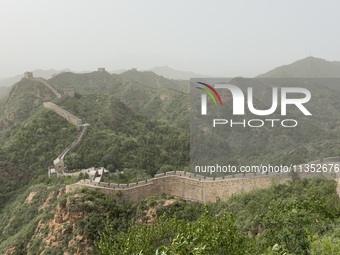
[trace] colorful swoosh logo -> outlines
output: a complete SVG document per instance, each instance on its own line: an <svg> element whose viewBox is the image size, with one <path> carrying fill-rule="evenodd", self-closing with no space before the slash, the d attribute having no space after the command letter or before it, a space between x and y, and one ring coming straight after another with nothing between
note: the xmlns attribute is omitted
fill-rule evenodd
<svg viewBox="0 0 340 255"><path fill-rule="evenodd" d="M216 99L217 98L220 104L221 105L222 105L222 101L220 96L218 92L215 89L215 88L208 84L201 82L197 82L197 83L202 85L206 87L207 88L196 87L199 89L203 91L210 96L216 106L217 102ZM214 97L215 94L216 98Z"/></svg>

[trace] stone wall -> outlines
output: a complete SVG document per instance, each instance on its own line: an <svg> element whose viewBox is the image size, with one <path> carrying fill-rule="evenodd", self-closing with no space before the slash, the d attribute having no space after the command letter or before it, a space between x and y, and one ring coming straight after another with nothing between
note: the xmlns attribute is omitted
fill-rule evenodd
<svg viewBox="0 0 340 255"><path fill-rule="evenodd" d="M163 194L172 195L176 197L180 197L188 200L204 202L214 202L218 199L225 201L230 198L233 194L238 194L251 191L255 189L264 188L268 188L273 182L281 183L288 179L284 178L276 178L266 177L245 179L243 178L234 178L215 180L206 180L194 179L187 176L171 175L166 175L161 177L157 177L146 181L140 182L138 184L122 185L103 183L99 184L95 184L89 181L82 181L76 184L68 185L67 190L69 192L86 186L92 189L96 189L101 192L114 197L119 200L126 200L136 202L151 196L157 196Z"/></svg>
<svg viewBox="0 0 340 255"><path fill-rule="evenodd" d="M32 80L34 80L38 81L42 83L47 87L55 94L57 98L61 98L61 96L60 92L56 89L50 84L45 80L42 78L35 78L31 77Z"/></svg>
<svg viewBox="0 0 340 255"><path fill-rule="evenodd" d="M256 173L236 174L223 177L207 177L192 173L186 173L182 171L170 172L156 174L154 178L136 183L125 184L105 183L94 183L89 180L83 180L75 184L68 186L68 192L85 186L99 191L114 197L119 200L138 201L146 198L150 196L157 196L163 194L172 195L176 197L181 197L188 200L204 202L213 202L217 200L226 201L234 194L238 194L251 191L255 189L267 188L273 183L282 183L291 178L291 173L274 173L268 174ZM340 157L330 157L303 164L303 168L307 164L322 164L331 166L335 164L340 164ZM340 196L340 183L339 174L326 172L324 173L313 173L313 177L332 178L338 182L337 192ZM299 173L300 178L311 178L311 174L303 174ZM300 168L296 168L298 173Z"/></svg>
<svg viewBox="0 0 340 255"><path fill-rule="evenodd" d="M78 118L72 114L55 104L51 102L44 102L44 107L52 110L62 117L64 118L72 124L77 126L82 124L82 120Z"/></svg>
<svg viewBox="0 0 340 255"><path fill-rule="evenodd" d="M66 154L71 152L75 150L80 144L83 138L86 133L87 129L91 126L88 124L84 124L79 126L81 130L78 136L73 142L71 145L66 148L65 149L58 157L59 158L63 160Z"/></svg>

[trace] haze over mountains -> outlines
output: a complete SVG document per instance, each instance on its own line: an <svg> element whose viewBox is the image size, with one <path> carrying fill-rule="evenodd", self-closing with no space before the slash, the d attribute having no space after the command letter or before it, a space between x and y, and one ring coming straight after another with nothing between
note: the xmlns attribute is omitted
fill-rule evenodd
<svg viewBox="0 0 340 255"><path fill-rule="evenodd" d="M266 73L256 76L259 78L340 78L340 61L328 61L320 58L310 57L302 59L288 65L284 65L276 68Z"/></svg>
<svg viewBox="0 0 340 255"><path fill-rule="evenodd" d="M340 78L340 61L328 61L320 58L312 57L308 57L286 65L281 66L262 74L258 75L257 78ZM188 80L191 78L210 77L208 75L200 74L188 71L180 71L167 66L158 66L143 72L149 72L149 76L153 73L168 79L181 80ZM23 73L6 79L0 79L0 99L5 97L9 92L10 88L9 87L19 81L23 77ZM59 70L51 69L45 70L37 69L33 71L34 76L48 79L57 74L64 72L72 72L68 69ZM111 71L112 74L120 74L124 77L130 75L132 69L128 70L124 69L118 69L120 70ZM83 73L89 73L90 71L86 72L80 72Z"/></svg>
<svg viewBox="0 0 340 255"><path fill-rule="evenodd" d="M207 75L199 74L193 72L187 71L182 71L171 68L167 66L162 66L158 67L153 67L155 68L144 70L153 72L158 75L162 76L169 79L184 80L188 80L192 77L207 77ZM53 76L62 72L73 72L69 69L64 69L60 70L52 69L45 70L39 69L35 69L37 70L32 71L35 77L41 77L45 79L49 79ZM0 87L7 87L12 85L17 82L22 78L23 78L23 74L19 74L12 77L0 79ZM119 74L130 71L126 69L117 69L119 70L109 71L110 73ZM83 71L79 73L87 73L92 71ZM1 98L1 91L0 96ZM6 89L1 89L4 90Z"/></svg>
<svg viewBox="0 0 340 255"><path fill-rule="evenodd" d="M278 67L263 74L256 76L259 78L340 78L340 61L329 61L311 56L292 63ZM177 70L167 66L158 66L144 71L151 71L158 75L169 79L184 80L188 80L192 78L208 77L212 75L193 73L195 72ZM71 70L67 69L58 70L52 69L45 70L37 69L33 71L34 76L48 79L57 74L63 72L71 72ZM12 77L0 79L0 87L8 87L19 81L23 76L23 74L19 74ZM111 73L120 74L129 70L124 69L118 69L120 70L108 71ZM0 89L3 91L7 89ZM1 98L1 91L0 96Z"/></svg>
<svg viewBox="0 0 340 255"><path fill-rule="evenodd" d="M198 78L203 77L207 77L207 75L199 74L193 72L187 71L182 71L173 69L167 66L158 66L160 67L155 67L149 70L159 75L170 79L185 80L190 80L190 78L196 77Z"/></svg>
<svg viewBox="0 0 340 255"><path fill-rule="evenodd" d="M35 69L37 70L32 71L34 76L37 77L41 77L45 79L48 79L52 77L52 76L62 72L71 71L68 69L64 69L60 70L50 69L45 70L39 69ZM17 82L22 78L23 78L23 74L19 74L17 75L12 77L0 79L0 87L5 86L10 86Z"/></svg>

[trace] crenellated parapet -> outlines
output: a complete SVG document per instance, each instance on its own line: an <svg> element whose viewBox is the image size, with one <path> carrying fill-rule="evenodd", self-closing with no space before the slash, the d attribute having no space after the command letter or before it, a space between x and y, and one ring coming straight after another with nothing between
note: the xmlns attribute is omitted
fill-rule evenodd
<svg viewBox="0 0 340 255"><path fill-rule="evenodd" d="M181 171L174 171L158 174L153 178L133 183L125 184L121 184L101 182L100 183L89 180L83 180L75 184L66 186L68 192L85 187L97 190L113 197L120 201L126 200L136 202L144 199L150 196L158 196L162 194L172 195L176 197L180 197L188 200L204 202L213 202L219 199L223 201L227 200L234 194L238 194L251 191L255 189L267 188L274 183L283 183L288 180L293 178L293 172L298 173L303 178L318 177L326 177L336 179L338 183L338 193L340 193L340 180L338 177L338 168L334 168L334 165L340 166L340 157L330 157L299 165L292 168L292 172L264 173L241 173L219 177L212 177ZM324 167L323 172L317 173L314 172L312 177L311 172L299 173L309 167L317 167L320 165Z"/></svg>

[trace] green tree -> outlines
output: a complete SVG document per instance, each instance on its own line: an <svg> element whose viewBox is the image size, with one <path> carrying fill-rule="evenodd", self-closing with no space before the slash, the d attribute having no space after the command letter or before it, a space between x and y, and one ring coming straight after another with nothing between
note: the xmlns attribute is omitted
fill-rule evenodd
<svg viewBox="0 0 340 255"><path fill-rule="evenodd" d="M321 238L317 235L314 236L314 241L311 243L310 252L311 255L336 255L340 254L340 238L325 237Z"/></svg>
<svg viewBox="0 0 340 255"><path fill-rule="evenodd" d="M128 232L122 232L117 235L115 230L110 223L107 223L105 230L101 235L97 246L102 255L119 254L153 254L176 255L185 255L189 254L198 255L218 254L225 255L254 254L255 246L252 241L240 234L237 229L233 215L228 215L212 216L210 212L206 211L197 221L193 222L176 218L170 218L162 217L158 218L157 223L152 225L142 224L133 225Z"/></svg>

